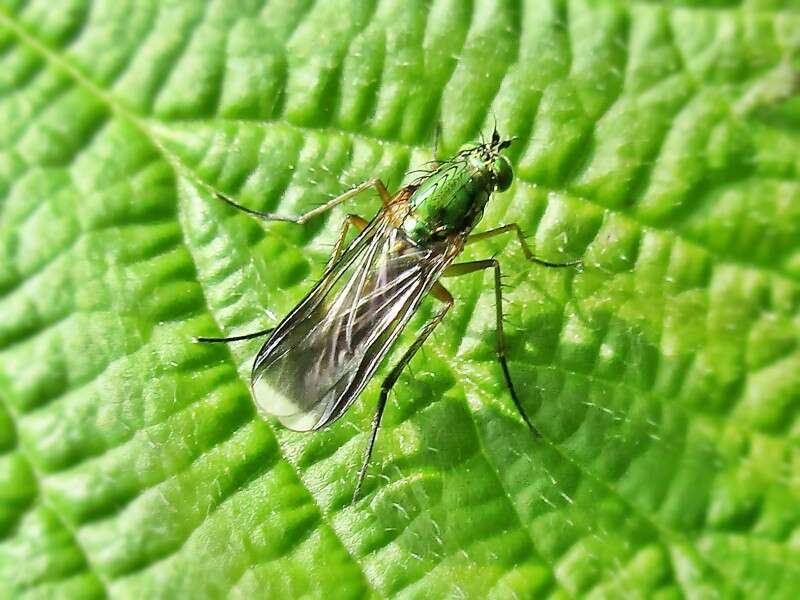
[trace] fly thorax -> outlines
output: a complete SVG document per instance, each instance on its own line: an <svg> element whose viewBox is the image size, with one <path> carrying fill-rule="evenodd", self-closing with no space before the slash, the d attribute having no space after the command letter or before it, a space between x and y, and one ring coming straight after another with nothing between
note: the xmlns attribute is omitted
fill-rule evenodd
<svg viewBox="0 0 800 600"><path fill-rule="evenodd" d="M489 175L474 165L466 163L451 165L431 175L410 198L410 211L403 223L403 228L412 240L421 241L445 237L455 233L465 233L472 229L481 218L493 184Z"/></svg>

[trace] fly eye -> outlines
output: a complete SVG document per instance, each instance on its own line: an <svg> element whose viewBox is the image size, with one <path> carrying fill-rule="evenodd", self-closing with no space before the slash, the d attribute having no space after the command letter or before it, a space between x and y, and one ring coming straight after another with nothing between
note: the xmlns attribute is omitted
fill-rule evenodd
<svg viewBox="0 0 800 600"><path fill-rule="evenodd" d="M507 190L511 185L513 178L513 171L507 159L503 156L499 156L494 160L493 169L495 177L496 190L501 192Z"/></svg>

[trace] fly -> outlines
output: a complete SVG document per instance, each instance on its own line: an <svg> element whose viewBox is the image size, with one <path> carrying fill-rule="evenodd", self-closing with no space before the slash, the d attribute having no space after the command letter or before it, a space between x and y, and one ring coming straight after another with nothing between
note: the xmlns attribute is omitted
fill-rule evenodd
<svg viewBox="0 0 800 600"><path fill-rule="evenodd" d="M380 196L382 207L370 222L354 214L347 215L322 278L276 327L240 336L222 338L196 337L197 342L230 342L268 336L255 359L250 378L254 400L261 413L277 417L284 426L296 431L315 431L327 426L343 415L361 393L425 297L430 294L442 304L383 382L352 501L358 500L389 393L407 364L443 319L455 301L440 279L493 269L496 307L496 352L509 393L524 422L534 435L540 435L523 408L509 372L503 327L501 269L497 259L453 263L466 245L507 233L514 233L527 260L548 267L578 266L581 262L553 263L535 257L516 222L472 235L492 193L508 190L514 175L508 159L501 153L513 140L501 138L495 129L489 142L470 145L392 195L380 179L370 179L297 218L249 209L218 193L218 198L237 209L265 221L288 221L301 224L373 187ZM344 244L350 226L359 231L352 243Z"/></svg>

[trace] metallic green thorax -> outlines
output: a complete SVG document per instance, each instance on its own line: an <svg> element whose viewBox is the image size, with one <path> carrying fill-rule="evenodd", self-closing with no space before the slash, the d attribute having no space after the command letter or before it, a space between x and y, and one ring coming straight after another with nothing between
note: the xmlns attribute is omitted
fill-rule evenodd
<svg viewBox="0 0 800 600"><path fill-rule="evenodd" d="M402 226L412 240L423 243L432 239L443 238L454 233L468 233L482 218L484 208L492 192L506 190L510 185L513 173L507 159L499 153L510 144L510 140L501 141L495 133L491 142L464 149L452 159L439 166L435 171L423 179L409 200L411 209Z"/></svg>

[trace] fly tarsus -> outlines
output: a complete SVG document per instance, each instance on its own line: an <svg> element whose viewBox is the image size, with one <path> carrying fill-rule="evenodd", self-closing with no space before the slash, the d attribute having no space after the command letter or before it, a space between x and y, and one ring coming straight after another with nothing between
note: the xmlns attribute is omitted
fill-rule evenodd
<svg viewBox="0 0 800 600"><path fill-rule="evenodd" d="M583 264L583 260L575 260L562 263L547 261L536 257L530 247L523 232L517 223L512 223L469 236L467 240L467 244L491 238L511 231L515 232L518 241L527 260L543 266L556 268L573 267L582 268Z"/></svg>
<svg viewBox="0 0 800 600"><path fill-rule="evenodd" d="M506 356L498 354L498 357L507 387L514 403L519 413L534 436L538 438L542 437L538 429L531 421L527 415L518 397L512 380L507 362Z"/></svg>
<svg viewBox="0 0 800 600"><path fill-rule="evenodd" d="M225 195L219 192L215 192L215 196L220 200L224 202L228 205L238 210L255 218L265 221L294 221L295 218L257 210L251 209L239 204Z"/></svg>
<svg viewBox="0 0 800 600"><path fill-rule="evenodd" d="M270 328L250 333L237 336L225 337L207 337L197 336L192 338L193 343L224 343L240 341L261 337L267 335L272 332L275 328Z"/></svg>

